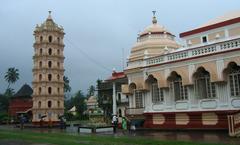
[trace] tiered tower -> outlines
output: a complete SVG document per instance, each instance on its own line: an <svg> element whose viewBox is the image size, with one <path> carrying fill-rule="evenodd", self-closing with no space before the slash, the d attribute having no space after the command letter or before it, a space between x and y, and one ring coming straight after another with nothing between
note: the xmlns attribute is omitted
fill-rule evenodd
<svg viewBox="0 0 240 145"><path fill-rule="evenodd" d="M34 63L33 72L33 106L32 110L33 116L33 123L39 123L41 117L46 116L43 121L50 121L53 123L57 123L59 120L59 116L63 115L64 111L64 83L63 79L64 73L64 65L63 67L64 59L63 52L64 48L63 39L65 34L62 27L57 25L53 20L51 16L51 11L49 11L49 15L45 22L39 26L37 25L34 32L35 39L34 48L34 54L33 59Z"/></svg>

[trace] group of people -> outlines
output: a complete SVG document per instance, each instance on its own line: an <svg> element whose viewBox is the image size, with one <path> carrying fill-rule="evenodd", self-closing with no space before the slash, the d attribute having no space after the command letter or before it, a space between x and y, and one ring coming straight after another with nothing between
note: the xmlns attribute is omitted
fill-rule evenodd
<svg viewBox="0 0 240 145"><path fill-rule="evenodd" d="M126 130L130 130L128 131L132 130L135 130L135 125L131 123L131 121L126 117L122 117L122 118L121 128L125 131ZM116 130L118 126L118 117L115 115L113 115L112 122L114 130L114 133L116 133Z"/></svg>

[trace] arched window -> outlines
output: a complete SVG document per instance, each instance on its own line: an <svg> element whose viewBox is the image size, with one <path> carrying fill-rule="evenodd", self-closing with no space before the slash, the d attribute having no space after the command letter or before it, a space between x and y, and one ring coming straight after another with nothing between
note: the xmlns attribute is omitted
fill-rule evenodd
<svg viewBox="0 0 240 145"><path fill-rule="evenodd" d="M229 64L227 70L229 84L230 92L231 97L240 97L240 66L238 66L235 62L234 64L233 62Z"/></svg>
<svg viewBox="0 0 240 145"><path fill-rule="evenodd" d="M61 50L57 49L57 54L60 55L60 51Z"/></svg>
<svg viewBox="0 0 240 145"><path fill-rule="evenodd" d="M216 96L215 83L211 83L210 80L210 75L208 71L207 71L202 67L201 67L196 71L198 72L194 73L194 77L195 85L194 83L195 92L196 96L199 96L197 97L201 99L208 98L215 98Z"/></svg>
<svg viewBox="0 0 240 145"><path fill-rule="evenodd" d="M60 79L60 75L58 73L57 78L59 81Z"/></svg>
<svg viewBox="0 0 240 145"><path fill-rule="evenodd" d="M43 80L42 79L42 74L39 74L39 81Z"/></svg>
<svg viewBox="0 0 240 145"><path fill-rule="evenodd" d="M42 61L39 62L39 66L41 69L42 65Z"/></svg>
<svg viewBox="0 0 240 145"><path fill-rule="evenodd" d="M41 90L42 90L40 86L38 89L38 94L40 95L41 94Z"/></svg>
<svg viewBox="0 0 240 145"><path fill-rule="evenodd" d="M43 51L41 47L40 49L40 55L44 54L43 53Z"/></svg>
<svg viewBox="0 0 240 145"><path fill-rule="evenodd" d="M48 108L51 108L52 106L52 102L50 101L48 101Z"/></svg>
<svg viewBox="0 0 240 145"><path fill-rule="evenodd" d="M52 55L52 49L50 47L48 50L48 54L51 55Z"/></svg>
<svg viewBox="0 0 240 145"><path fill-rule="evenodd" d="M43 40L43 36L40 36L40 42L44 41Z"/></svg>
<svg viewBox="0 0 240 145"><path fill-rule="evenodd" d="M48 40L51 44L52 40L52 38L51 34L48 38Z"/></svg>
<svg viewBox="0 0 240 145"><path fill-rule="evenodd" d="M57 101L58 107L59 109L60 107L60 101Z"/></svg>
<svg viewBox="0 0 240 145"><path fill-rule="evenodd" d="M41 101L39 101L38 104L38 108L41 108Z"/></svg>
<svg viewBox="0 0 240 145"><path fill-rule="evenodd" d="M52 66L52 62L50 61L48 61L48 67L51 68Z"/></svg>
<svg viewBox="0 0 240 145"><path fill-rule="evenodd" d="M170 92L173 97L174 95L175 101L183 100L187 100L188 98L188 94L187 87L182 85L182 79L180 75L175 72L174 71L168 79L170 81L169 85L170 83Z"/></svg>
<svg viewBox="0 0 240 145"><path fill-rule="evenodd" d="M162 88L158 88L158 85L156 77L155 79L151 74L146 81L146 82L150 88L152 97L152 102L154 103L158 103L164 101L163 89Z"/></svg>
<svg viewBox="0 0 240 145"><path fill-rule="evenodd" d="M51 94L52 92L52 88L50 87L48 87L48 94Z"/></svg>
<svg viewBox="0 0 240 145"><path fill-rule="evenodd" d="M51 81L52 79L52 75L50 74L48 74L48 80Z"/></svg>
<svg viewBox="0 0 240 145"><path fill-rule="evenodd" d="M57 65L59 69L60 67L60 62L57 62Z"/></svg>

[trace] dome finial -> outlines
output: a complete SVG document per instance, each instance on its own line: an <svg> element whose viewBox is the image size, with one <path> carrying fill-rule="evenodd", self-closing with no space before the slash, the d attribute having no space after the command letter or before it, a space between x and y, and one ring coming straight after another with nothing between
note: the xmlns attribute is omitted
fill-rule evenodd
<svg viewBox="0 0 240 145"><path fill-rule="evenodd" d="M53 11L48 11L49 13L48 19L52 19L51 16L51 12Z"/></svg>
<svg viewBox="0 0 240 145"><path fill-rule="evenodd" d="M155 15L156 11L152 11L153 15L153 18L152 23L155 24L157 23L157 20Z"/></svg>

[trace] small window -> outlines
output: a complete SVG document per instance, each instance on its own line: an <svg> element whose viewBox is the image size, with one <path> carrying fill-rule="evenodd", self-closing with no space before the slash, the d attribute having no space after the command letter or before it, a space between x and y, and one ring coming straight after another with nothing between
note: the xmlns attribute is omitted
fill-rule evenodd
<svg viewBox="0 0 240 145"><path fill-rule="evenodd" d="M42 55L43 51L41 47L40 51L40 55Z"/></svg>
<svg viewBox="0 0 240 145"><path fill-rule="evenodd" d="M39 78L40 82L42 79L42 75L40 73Z"/></svg>
<svg viewBox="0 0 240 145"><path fill-rule="evenodd" d="M51 44L52 41L52 36L49 36L48 39Z"/></svg>
<svg viewBox="0 0 240 145"><path fill-rule="evenodd" d="M39 101L38 104L38 108L41 108L41 101Z"/></svg>
<svg viewBox="0 0 240 145"><path fill-rule="evenodd" d="M50 60L48 63L48 67L51 68L52 66L52 62Z"/></svg>
<svg viewBox="0 0 240 145"><path fill-rule="evenodd" d="M52 79L52 75L50 74L48 74L48 80L51 81Z"/></svg>
<svg viewBox="0 0 240 145"><path fill-rule="evenodd" d="M39 96L41 93L41 87L39 87L38 92Z"/></svg>
<svg viewBox="0 0 240 145"><path fill-rule="evenodd" d="M58 109L60 106L60 101L58 101Z"/></svg>
<svg viewBox="0 0 240 145"><path fill-rule="evenodd" d="M39 62L39 66L41 69L42 65L42 61Z"/></svg>
<svg viewBox="0 0 240 145"><path fill-rule="evenodd" d="M41 35L40 37L40 42L44 41L43 40L43 37Z"/></svg>
<svg viewBox="0 0 240 145"><path fill-rule="evenodd" d="M202 42L205 43L207 42L207 37L205 36L202 37Z"/></svg>
<svg viewBox="0 0 240 145"><path fill-rule="evenodd" d="M52 55L52 50L53 49L49 48L48 53L50 55Z"/></svg>
<svg viewBox="0 0 240 145"><path fill-rule="evenodd" d="M51 108L52 106L52 102L50 101L48 101L48 108Z"/></svg>
<svg viewBox="0 0 240 145"><path fill-rule="evenodd" d="M52 92L52 88L50 87L48 87L48 94L51 94Z"/></svg>

